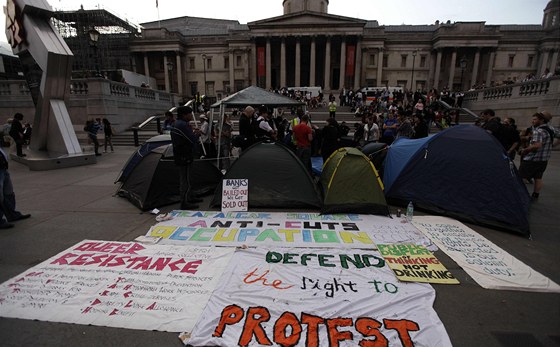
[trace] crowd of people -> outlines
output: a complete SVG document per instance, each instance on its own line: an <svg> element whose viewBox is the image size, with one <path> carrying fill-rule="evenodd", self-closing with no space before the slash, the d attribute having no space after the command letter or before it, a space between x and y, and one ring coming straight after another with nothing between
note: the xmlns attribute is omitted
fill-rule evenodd
<svg viewBox="0 0 560 347"><path fill-rule="evenodd" d="M106 118L96 118L87 120L83 130L86 132L89 140L94 146L94 152L96 156L101 156L101 153L99 153L100 144L98 138L98 134L101 130L104 135L104 153L107 153L108 145L113 153L114 151L114 147L112 142L112 138L114 134L114 129L112 126L110 121Z"/></svg>

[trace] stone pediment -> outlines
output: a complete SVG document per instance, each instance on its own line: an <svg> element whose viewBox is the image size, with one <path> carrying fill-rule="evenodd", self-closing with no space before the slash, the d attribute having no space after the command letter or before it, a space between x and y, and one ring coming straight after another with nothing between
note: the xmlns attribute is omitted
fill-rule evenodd
<svg viewBox="0 0 560 347"><path fill-rule="evenodd" d="M309 11L303 11L301 12L284 15L247 23L247 24L251 30L267 28L290 27L297 27L299 28L307 26L312 27L323 27L327 26L332 27L364 27L367 23L367 21L359 19L322 13Z"/></svg>

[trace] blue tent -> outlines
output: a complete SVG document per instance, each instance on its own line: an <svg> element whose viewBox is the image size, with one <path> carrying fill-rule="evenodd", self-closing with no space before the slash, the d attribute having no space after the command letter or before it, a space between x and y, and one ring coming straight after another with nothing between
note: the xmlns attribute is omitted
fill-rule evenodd
<svg viewBox="0 0 560 347"><path fill-rule="evenodd" d="M530 237L528 214L530 202L530 196L514 164L507 156L499 142L492 136L482 129L473 125L462 125L453 127L427 138L415 140L400 139L393 143L388 152L385 164L384 181L386 198L392 203L404 206L411 200L416 207L439 214L446 215L463 221L516 232Z"/></svg>

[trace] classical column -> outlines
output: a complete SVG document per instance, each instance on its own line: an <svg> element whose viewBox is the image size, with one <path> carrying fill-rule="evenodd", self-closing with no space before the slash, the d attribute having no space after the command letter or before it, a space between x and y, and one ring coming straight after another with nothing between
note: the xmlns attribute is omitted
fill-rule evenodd
<svg viewBox="0 0 560 347"><path fill-rule="evenodd" d="M491 51L489 59L488 68L485 84L487 88L491 86L493 67L494 67L495 51Z"/></svg>
<svg viewBox="0 0 560 347"><path fill-rule="evenodd" d="M295 87L300 87L301 85L301 47L300 38L298 37L296 38L295 57Z"/></svg>
<svg viewBox="0 0 560 347"><path fill-rule="evenodd" d="M164 52L164 63L163 63L165 82L165 91L169 93L170 91L170 87L169 72L167 71L168 61L167 54L166 56Z"/></svg>
<svg viewBox="0 0 560 347"><path fill-rule="evenodd" d="M535 77L539 78L543 75L546 68L548 68L548 64L550 52L548 49L543 49L542 52L542 63L538 72L538 75Z"/></svg>
<svg viewBox="0 0 560 347"><path fill-rule="evenodd" d="M272 88L271 83L271 46L270 39L267 39L266 42L266 70L266 81L265 85L267 90L269 90Z"/></svg>
<svg viewBox="0 0 560 347"><path fill-rule="evenodd" d="M144 75L148 77L150 76L149 65L148 54L146 53L144 53ZM151 86L154 87L156 86Z"/></svg>
<svg viewBox="0 0 560 347"><path fill-rule="evenodd" d="M330 83L331 69L331 41L330 37L327 37L326 41L325 52L325 74L324 72L325 77L324 84L325 84L323 88L330 91L331 89Z"/></svg>
<svg viewBox="0 0 560 347"><path fill-rule="evenodd" d="M316 44L315 37L311 37L310 58L310 74L309 85L311 86L315 86L316 84Z"/></svg>
<svg viewBox="0 0 560 347"><path fill-rule="evenodd" d="M182 75L183 71L182 66L181 57L179 53L180 52L176 52L176 58L177 78L177 83L178 87L177 92L179 95L182 95L183 91L183 79Z"/></svg>
<svg viewBox="0 0 560 347"><path fill-rule="evenodd" d="M435 70L434 85L433 83L434 88L438 89L439 90L441 89L439 83L440 85L440 78L441 68L442 56L443 54L441 49L438 49L437 52L436 63Z"/></svg>
<svg viewBox="0 0 560 347"><path fill-rule="evenodd" d="M554 73L555 65L558 60L559 50L557 49L558 50L554 50L553 53L551 63L552 61L552 67L551 65L550 71Z"/></svg>
<svg viewBox="0 0 560 347"><path fill-rule="evenodd" d="M383 48L378 48L377 65L377 74L376 78L377 82L377 86L381 86L382 81L383 63Z"/></svg>
<svg viewBox="0 0 560 347"><path fill-rule="evenodd" d="M346 57L346 42L343 36L342 39L341 47L340 64L340 69L339 84L339 88L341 89L345 87L345 77Z"/></svg>
<svg viewBox="0 0 560 347"><path fill-rule="evenodd" d="M362 59L362 55L361 40L358 40L358 41L355 48L355 59L354 80L354 85L353 89L355 90L360 89L361 85L361 77Z"/></svg>
<svg viewBox="0 0 560 347"><path fill-rule="evenodd" d="M434 52L432 51L428 54L429 59L428 64L429 64L429 68L427 84L427 89L429 90L433 88L435 84L434 80L435 66Z"/></svg>
<svg viewBox="0 0 560 347"><path fill-rule="evenodd" d="M257 50L256 43L253 41L251 45L250 52L247 52L248 60L248 66L251 66L250 71L250 78L249 85L258 85L257 74L257 68L258 70L257 61Z"/></svg>
<svg viewBox="0 0 560 347"><path fill-rule="evenodd" d="M229 53L229 83L230 93L234 92L235 81L235 77L234 70L235 65L234 58L235 60L234 54L234 50L230 48Z"/></svg>
<svg viewBox="0 0 560 347"><path fill-rule="evenodd" d="M280 61L280 88L287 87L286 82L286 45L284 36L281 40Z"/></svg>
<svg viewBox="0 0 560 347"><path fill-rule="evenodd" d="M471 87L472 85L479 84L477 83L479 64L480 66L480 49L477 49L475 53L475 56L473 66L473 70L471 80L471 86L468 87Z"/></svg>
<svg viewBox="0 0 560 347"><path fill-rule="evenodd" d="M450 90L453 90L453 84L455 72L456 68L454 67L456 66L457 50L455 49L453 49L452 54L449 72L450 72L449 76L448 85L447 85Z"/></svg>

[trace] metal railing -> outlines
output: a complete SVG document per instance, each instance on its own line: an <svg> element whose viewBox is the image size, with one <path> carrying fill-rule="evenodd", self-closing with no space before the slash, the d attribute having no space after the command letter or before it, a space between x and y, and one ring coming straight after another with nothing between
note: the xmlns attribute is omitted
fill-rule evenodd
<svg viewBox="0 0 560 347"><path fill-rule="evenodd" d="M133 131L134 145L135 147L139 146L139 137L138 132L148 125L149 124L151 124L155 119L157 130L157 132L161 134L161 115L157 114L159 115L153 115L148 118L138 126L134 126L130 129Z"/></svg>

